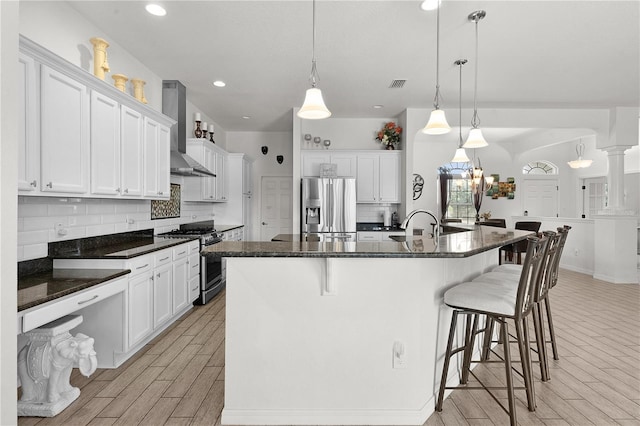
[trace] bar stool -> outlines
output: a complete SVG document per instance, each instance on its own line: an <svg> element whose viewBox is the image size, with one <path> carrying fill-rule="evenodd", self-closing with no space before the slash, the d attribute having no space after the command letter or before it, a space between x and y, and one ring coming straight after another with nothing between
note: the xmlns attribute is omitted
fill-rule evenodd
<svg viewBox="0 0 640 426"><path fill-rule="evenodd" d="M473 374L470 369L470 364L483 361L471 361L476 335L484 330L477 330L478 316L483 315L501 325L508 400L508 409L499 404L509 414L511 426L517 423L511 360L507 320L514 320L527 399L528 410L535 411L535 399L530 360L527 317L532 312L535 288L548 247L549 238L528 237L527 253L518 285L516 289L493 283L465 282L457 285L445 292L444 299L445 304L453 309L451 323L440 386L436 407L436 411L442 411L444 392L448 389L464 389L464 386L446 387L451 356L464 351L461 383L466 383L469 374ZM467 316L467 324L463 346L454 349L453 346L458 316L462 314ZM466 387L466 389L485 389L498 401L491 389L504 389L506 388L487 387L479 380L481 387ZM469 316L473 316L473 326L469 326Z"/></svg>
<svg viewBox="0 0 640 426"><path fill-rule="evenodd" d="M550 231L546 231L542 234L549 239L548 248L542 263L541 272L535 285L534 298L534 303L532 315L536 340L538 358L538 362L540 366L541 381L549 381L549 372L546 349L542 310L542 302L548 293L548 288L551 272L557 256L559 243L563 234ZM473 282L477 282L482 285L488 282L514 289L518 286L518 275L513 272L495 271L501 268L497 267L491 272L483 274L473 280ZM488 332L485 335L482 355L483 359L489 359L489 349L493 332L493 324L489 323L487 327Z"/></svg>
<svg viewBox="0 0 640 426"><path fill-rule="evenodd" d="M549 290L557 284L559 272L559 267L560 261L563 251L571 226L565 225L562 227L558 227L557 230L560 237L555 250L555 256L553 260L549 265L550 270L546 275L544 287L541 290L538 303L544 303L550 337L550 341L545 341L545 343L551 343L554 360L559 360L557 345L553 323L549 298ZM506 272L514 274L520 274L522 269L522 265L504 264L496 267L491 271L500 272Z"/></svg>

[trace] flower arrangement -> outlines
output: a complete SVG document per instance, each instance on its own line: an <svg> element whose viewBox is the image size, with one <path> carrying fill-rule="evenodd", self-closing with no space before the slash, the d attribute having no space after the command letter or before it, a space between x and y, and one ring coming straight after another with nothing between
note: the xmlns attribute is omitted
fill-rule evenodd
<svg viewBox="0 0 640 426"><path fill-rule="evenodd" d="M400 136L403 129L395 124L394 122L387 122L384 126L377 134L375 139L379 141L389 149L395 149L396 144L400 143Z"/></svg>
<svg viewBox="0 0 640 426"><path fill-rule="evenodd" d="M485 221L490 219L491 217L491 211L486 211L488 212L481 213L480 215Z"/></svg>

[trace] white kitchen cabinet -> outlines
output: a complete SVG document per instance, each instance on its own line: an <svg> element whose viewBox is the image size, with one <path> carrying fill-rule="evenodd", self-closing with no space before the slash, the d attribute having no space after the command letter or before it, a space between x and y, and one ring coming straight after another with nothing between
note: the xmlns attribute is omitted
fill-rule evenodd
<svg viewBox="0 0 640 426"><path fill-rule="evenodd" d="M152 332L154 327L154 299L154 274L151 270L129 278L128 289L128 335L129 333L128 346L131 348L140 342Z"/></svg>
<svg viewBox="0 0 640 426"><path fill-rule="evenodd" d="M200 293L200 245L198 241L196 241L189 244L188 269L188 288L189 294L188 303L195 301L199 297Z"/></svg>
<svg viewBox="0 0 640 426"><path fill-rule="evenodd" d="M88 192L89 138L89 107L87 87L83 84L45 65L41 65L41 91L40 95L41 111L41 174L42 182L41 191L48 192L83 194Z"/></svg>
<svg viewBox="0 0 640 426"><path fill-rule="evenodd" d="M367 241L378 242L382 240L382 232L372 231L358 231L357 234L357 240L358 242Z"/></svg>
<svg viewBox="0 0 640 426"><path fill-rule="evenodd" d="M40 174L39 170L40 158L40 151L38 137L38 115L36 85L36 62L31 58L20 52L18 64L18 98L19 102L18 109L18 190L30 192L40 188Z"/></svg>
<svg viewBox="0 0 640 426"><path fill-rule="evenodd" d="M172 311L175 313L179 312L187 306L189 302L189 257L185 257L173 262L172 269L173 291L172 298Z"/></svg>
<svg viewBox="0 0 640 426"><path fill-rule="evenodd" d="M118 102L111 98L96 91L91 91L90 117L91 135L91 190L92 194L115 195L120 193L121 162L120 125L120 106Z"/></svg>
<svg viewBox="0 0 640 426"><path fill-rule="evenodd" d="M228 202L228 180L227 175L229 172L227 164L228 160L228 153L224 150L204 139L187 139L187 154L197 161L210 171L216 175L216 177L189 177L185 178L185 187L183 190L183 197L185 201Z"/></svg>
<svg viewBox="0 0 640 426"><path fill-rule="evenodd" d="M306 152L302 151L302 177L316 177L320 176L320 168L321 164L329 163L336 164L337 177L356 177L357 154L353 152L333 152L329 151L319 152L310 151Z"/></svg>
<svg viewBox="0 0 640 426"><path fill-rule="evenodd" d="M216 201L227 202L228 200L227 157L226 152L215 152L215 159L216 165L215 172L217 176L215 180L216 186L215 195L216 193Z"/></svg>
<svg viewBox="0 0 640 426"><path fill-rule="evenodd" d="M151 118L145 117L143 127L143 152L144 164L143 193L146 198L161 199L168 199L170 188L170 166L169 162L170 154L170 150L169 128L160 124Z"/></svg>
<svg viewBox="0 0 640 426"><path fill-rule="evenodd" d="M156 328L168 320L172 315L172 289L173 285L172 278L172 263L155 268L154 271L153 308L154 316L154 328Z"/></svg>
<svg viewBox="0 0 640 426"><path fill-rule="evenodd" d="M121 158L120 162L121 170L120 184L121 190L120 195L127 197L142 197L143 185L143 118L142 114L122 104L120 111L120 122Z"/></svg>
<svg viewBox="0 0 640 426"><path fill-rule="evenodd" d="M400 153L394 152L375 153L359 154L357 158L357 203L400 203Z"/></svg>
<svg viewBox="0 0 640 426"><path fill-rule="evenodd" d="M253 186L252 177L252 167L251 163L246 156L243 156L242 163L242 193L245 195L252 195Z"/></svg>

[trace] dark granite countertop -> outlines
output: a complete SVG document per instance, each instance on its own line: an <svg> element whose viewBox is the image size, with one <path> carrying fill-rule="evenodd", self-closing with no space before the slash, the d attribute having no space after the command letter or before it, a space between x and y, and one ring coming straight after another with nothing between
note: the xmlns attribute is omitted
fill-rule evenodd
<svg viewBox="0 0 640 426"><path fill-rule="evenodd" d="M79 291L105 282L118 277L129 274L131 270L103 269L54 269L49 271L39 273L19 278L18 283L18 305L17 310L21 311Z"/></svg>
<svg viewBox="0 0 640 426"><path fill-rule="evenodd" d="M392 232L403 232L405 231L398 226L400 225L390 226L384 226L383 223L365 222L358 222L356 225L356 231L364 232L365 231L369 231Z"/></svg>
<svg viewBox="0 0 640 426"><path fill-rule="evenodd" d="M182 238L151 236L151 237L128 241L123 241L99 247L95 247L83 249L76 248L66 251L61 251L49 256L55 259L127 259L139 256L163 249L182 244L191 241L197 240L198 236Z"/></svg>
<svg viewBox="0 0 640 426"><path fill-rule="evenodd" d="M244 227L244 225L215 225L215 231L219 233L224 232L238 228Z"/></svg>
<svg viewBox="0 0 640 426"><path fill-rule="evenodd" d="M472 231L458 232L440 236L437 244L429 237L417 236L396 238L402 241L391 240L380 242L306 242L300 234L282 234L275 237L279 241L263 242L232 241L219 243L206 247L201 253L208 256L221 257L368 257L391 258L409 257L422 258L461 258L470 256L522 240L533 233L528 231L480 226L475 226Z"/></svg>

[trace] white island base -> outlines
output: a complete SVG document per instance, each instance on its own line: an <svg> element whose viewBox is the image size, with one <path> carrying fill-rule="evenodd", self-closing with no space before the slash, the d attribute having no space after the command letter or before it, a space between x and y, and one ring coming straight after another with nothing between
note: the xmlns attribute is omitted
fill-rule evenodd
<svg viewBox="0 0 640 426"><path fill-rule="evenodd" d="M433 413L450 324L451 310L443 305L443 294L450 286L473 278L497 264L497 248L468 257L428 258L227 257L225 402L222 417L222 424L302 425L307 424L348 425L420 425ZM452 386L458 383L457 363L453 361L448 380Z"/></svg>

